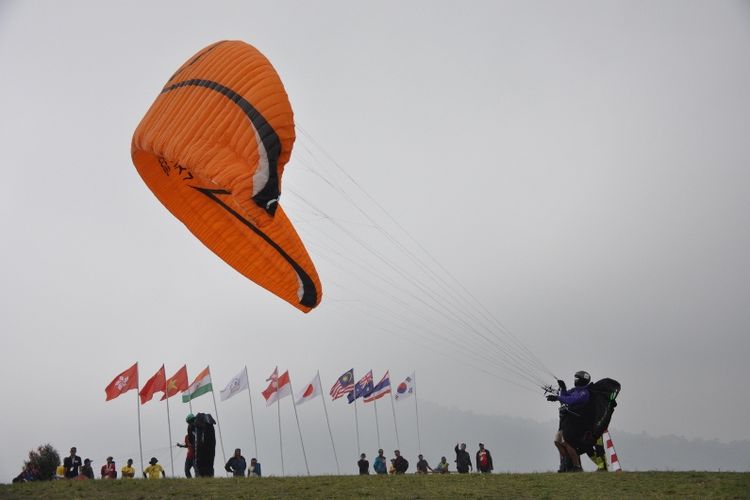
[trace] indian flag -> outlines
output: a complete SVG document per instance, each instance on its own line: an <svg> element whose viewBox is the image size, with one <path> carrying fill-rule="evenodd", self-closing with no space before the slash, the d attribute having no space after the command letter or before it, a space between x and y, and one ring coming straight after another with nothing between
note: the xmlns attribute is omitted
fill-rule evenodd
<svg viewBox="0 0 750 500"><path fill-rule="evenodd" d="M186 403L204 394L213 391L209 367L206 367L203 371L198 374L187 390L182 393L182 402Z"/></svg>

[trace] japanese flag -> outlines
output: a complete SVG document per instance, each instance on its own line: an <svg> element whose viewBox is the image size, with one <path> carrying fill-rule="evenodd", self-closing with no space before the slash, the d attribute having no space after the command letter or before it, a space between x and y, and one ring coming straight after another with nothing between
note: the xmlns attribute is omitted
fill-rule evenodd
<svg viewBox="0 0 750 500"><path fill-rule="evenodd" d="M311 400L321 395L322 390L319 372L313 379L310 383L303 387L296 397L296 406L306 402Z"/></svg>

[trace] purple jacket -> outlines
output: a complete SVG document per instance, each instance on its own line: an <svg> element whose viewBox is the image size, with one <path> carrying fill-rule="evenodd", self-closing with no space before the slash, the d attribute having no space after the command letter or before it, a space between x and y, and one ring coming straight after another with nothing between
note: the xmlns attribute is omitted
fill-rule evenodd
<svg viewBox="0 0 750 500"><path fill-rule="evenodd" d="M558 398L560 402L569 406L577 406L582 405L588 402L590 398L589 388L587 387L575 387L569 390L561 391Z"/></svg>

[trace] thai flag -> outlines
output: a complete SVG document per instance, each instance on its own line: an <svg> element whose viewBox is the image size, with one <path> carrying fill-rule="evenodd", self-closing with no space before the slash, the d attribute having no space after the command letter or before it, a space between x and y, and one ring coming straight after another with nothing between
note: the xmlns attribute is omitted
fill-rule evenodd
<svg viewBox="0 0 750 500"><path fill-rule="evenodd" d="M391 393L391 386L389 378L389 371L386 372L379 382L375 385L372 391L368 396L363 399L365 403L376 401L387 394Z"/></svg>

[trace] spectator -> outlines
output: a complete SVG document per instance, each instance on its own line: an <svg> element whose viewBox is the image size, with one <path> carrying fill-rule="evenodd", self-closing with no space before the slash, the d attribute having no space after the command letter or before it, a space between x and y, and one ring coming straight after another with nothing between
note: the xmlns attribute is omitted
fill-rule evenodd
<svg viewBox="0 0 750 500"><path fill-rule="evenodd" d="M483 443L479 443L479 450L476 454L476 462L478 471L482 473L491 473L493 469L493 464L492 457L489 451L485 447Z"/></svg>
<svg viewBox="0 0 750 500"><path fill-rule="evenodd" d="M113 457L109 456L106 460L106 462L101 468L101 475L102 479L117 479L117 471L115 463L113 460Z"/></svg>
<svg viewBox="0 0 750 500"><path fill-rule="evenodd" d="M387 466L386 459L384 455L383 449L378 449L378 455L375 459L373 463L373 467L374 471L378 474L387 474L388 470L387 471Z"/></svg>
<svg viewBox="0 0 750 500"><path fill-rule="evenodd" d="M252 458L251 457L250 466L248 470L248 477L261 477L261 465L257 460L256 458Z"/></svg>
<svg viewBox="0 0 750 500"><path fill-rule="evenodd" d="M150 479L159 479L162 477L166 477L165 471L159 463L158 465L158 460L156 457L152 457L149 462L150 465L144 469L144 477Z"/></svg>
<svg viewBox="0 0 750 500"><path fill-rule="evenodd" d="M84 476L89 479L93 479L95 478L93 469L91 464L91 460L88 458L86 458L83 463L83 465L81 469L80 476Z"/></svg>
<svg viewBox="0 0 750 500"><path fill-rule="evenodd" d="M365 452L360 455L360 459L357 463L359 470L359 474L362 475L369 475L369 462L366 458Z"/></svg>
<svg viewBox="0 0 750 500"><path fill-rule="evenodd" d="M429 466L428 462L424 459L422 454L418 454L418 461L416 466L417 470L417 474L427 474L429 470L429 472L434 472L434 470Z"/></svg>
<svg viewBox="0 0 750 500"><path fill-rule="evenodd" d="M77 450L75 446L70 449L70 455L64 458L63 463L65 470L64 476L69 479L76 478L79 474L79 469L82 465L81 458L76 454Z"/></svg>
<svg viewBox="0 0 750 500"><path fill-rule="evenodd" d="M135 474L135 469L133 466L133 459L128 459L127 461L127 465L123 467L122 467L121 471L123 480L124 479L130 479L134 478Z"/></svg>
<svg viewBox="0 0 750 500"><path fill-rule="evenodd" d="M404 474L408 469L409 464L407 460L401 455L399 450L394 450L395 457L393 460L393 464L396 474Z"/></svg>
<svg viewBox="0 0 750 500"><path fill-rule="evenodd" d="M449 465L445 456L442 456L440 461L436 467L434 471L435 472L443 474L448 474L449 472Z"/></svg>
<svg viewBox="0 0 750 500"><path fill-rule="evenodd" d="M228 472L232 472L234 477L244 477L247 468L247 464L245 458L241 454L241 448L236 448L233 456L227 462L224 469Z"/></svg>
<svg viewBox="0 0 750 500"><path fill-rule="evenodd" d="M454 449L456 456L456 467L458 473L468 473L473 469L469 454L466 450L466 445L467 444L463 443L459 446L457 443Z"/></svg>

